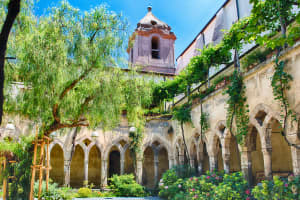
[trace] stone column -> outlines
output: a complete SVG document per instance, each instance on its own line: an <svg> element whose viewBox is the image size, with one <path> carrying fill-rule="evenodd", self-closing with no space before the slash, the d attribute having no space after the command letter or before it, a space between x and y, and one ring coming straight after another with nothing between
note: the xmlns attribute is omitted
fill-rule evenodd
<svg viewBox="0 0 300 200"><path fill-rule="evenodd" d="M101 160L102 164L101 165L101 183L102 187L106 187L107 185L107 179L108 175L107 172L108 174L107 167L107 160Z"/></svg>
<svg viewBox="0 0 300 200"><path fill-rule="evenodd" d="M300 176L300 150L294 147L291 147L292 159L293 167L293 171L294 175L298 176L299 174Z"/></svg>
<svg viewBox="0 0 300 200"><path fill-rule="evenodd" d="M193 168L195 168L195 161L192 157L190 160L190 166Z"/></svg>
<svg viewBox="0 0 300 200"><path fill-rule="evenodd" d="M85 153L84 164L84 180L87 184L88 182L88 164L89 162L88 157L88 153Z"/></svg>
<svg viewBox="0 0 300 200"><path fill-rule="evenodd" d="M179 155L179 165L183 165L184 163L184 155Z"/></svg>
<svg viewBox="0 0 300 200"><path fill-rule="evenodd" d="M173 166L173 159L169 158L169 168L170 170Z"/></svg>
<svg viewBox="0 0 300 200"><path fill-rule="evenodd" d="M125 158L124 153L123 151L120 156L120 174L123 175L124 173L124 169L125 160L124 156Z"/></svg>
<svg viewBox="0 0 300 200"><path fill-rule="evenodd" d="M142 159L138 159L137 162L136 169L137 167L136 179L137 183L142 184L142 180L143 168L143 164Z"/></svg>
<svg viewBox="0 0 300 200"><path fill-rule="evenodd" d="M154 152L154 182L155 184L158 183L158 162L159 164L158 156L158 152Z"/></svg>
<svg viewBox="0 0 300 200"><path fill-rule="evenodd" d="M223 154L223 161L224 169L225 173L229 174L230 172L230 155L228 152L227 154Z"/></svg>
<svg viewBox="0 0 300 200"><path fill-rule="evenodd" d="M203 172L203 167L204 157L203 152L199 151L199 153L197 153L198 168L198 172L200 176Z"/></svg>
<svg viewBox="0 0 300 200"><path fill-rule="evenodd" d="M198 162L198 172L200 176L203 172L203 160L202 160Z"/></svg>
<svg viewBox="0 0 300 200"><path fill-rule="evenodd" d="M273 179L272 178L272 148L264 148L263 150L262 148L264 163L264 168L265 178L269 180Z"/></svg>
<svg viewBox="0 0 300 200"><path fill-rule="evenodd" d="M64 181L64 185L66 186L70 186L70 167L71 161L69 160L64 160L64 174L65 176Z"/></svg>
<svg viewBox="0 0 300 200"><path fill-rule="evenodd" d="M252 168L252 164L251 151L242 151L241 154L241 169L245 178L249 183L249 185L253 185L253 179Z"/></svg>
<svg viewBox="0 0 300 200"><path fill-rule="evenodd" d="M218 159L216 155L211 156L209 157L210 167L210 171L213 171L218 170Z"/></svg>

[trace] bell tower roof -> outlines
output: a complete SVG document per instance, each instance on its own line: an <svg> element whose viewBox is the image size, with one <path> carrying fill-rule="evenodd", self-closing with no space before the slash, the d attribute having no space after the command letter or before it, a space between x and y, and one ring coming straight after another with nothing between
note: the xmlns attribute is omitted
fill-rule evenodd
<svg viewBox="0 0 300 200"><path fill-rule="evenodd" d="M147 9L148 11L146 15L141 19L137 25L137 29L142 28L155 28L171 30L171 28L170 26L153 15L152 11L152 7L150 6L148 6Z"/></svg>

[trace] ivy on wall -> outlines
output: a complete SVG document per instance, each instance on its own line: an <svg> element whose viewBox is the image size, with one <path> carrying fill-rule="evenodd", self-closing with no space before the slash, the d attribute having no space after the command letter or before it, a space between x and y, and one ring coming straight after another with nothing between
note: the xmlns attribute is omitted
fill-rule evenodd
<svg viewBox="0 0 300 200"><path fill-rule="evenodd" d="M246 104L247 99L245 93L246 86L243 83L243 78L241 73L236 70L235 70L233 74L233 76L231 76L231 84L230 84L225 92L229 97L227 101L228 106L227 108L226 123L227 127L229 127L230 132L233 133L232 127L233 125L234 120L236 124L236 132L235 136L237 140L238 143L243 143L244 136L246 136L248 132L249 118L249 111L247 103Z"/></svg>

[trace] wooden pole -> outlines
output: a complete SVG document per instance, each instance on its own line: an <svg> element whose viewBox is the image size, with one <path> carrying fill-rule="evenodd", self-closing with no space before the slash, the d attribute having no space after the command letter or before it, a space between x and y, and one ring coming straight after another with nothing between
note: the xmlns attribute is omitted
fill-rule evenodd
<svg viewBox="0 0 300 200"><path fill-rule="evenodd" d="M40 149L40 157L39 172L39 184L38 195L38 199L40 199L42 191L42 187L43 173L43 169L44 153L45 146L45 142L43 139Z"/></svg>
<svg viewBox="0 0 300 200"><path fill-rule="evenodd" d="M50 159L49 144L49 139L47 139L47 157L46 172L46 191L48 191L49 181L49 177L50 163Z"/></svg>
<svg viewBox="0 0 300 200"><path fill-rule="evenodd" d="M3 200L6 200L7 194L6 195L7 191L7 179L8 178L4 177L3 182ZM6 167L6 159L4 156L3 167L3 171L5 171Z"/></svg>
<svg viewBox="0 0 300 200"><path fill-rule="evenodd" d="M34 200L34 184L35 178L36 168L35 170L36 162L37 147L38 145L38 128L36 128L36 136L34 144L34 154L32 166L31 178L30 193L29 200Z"/></svg>

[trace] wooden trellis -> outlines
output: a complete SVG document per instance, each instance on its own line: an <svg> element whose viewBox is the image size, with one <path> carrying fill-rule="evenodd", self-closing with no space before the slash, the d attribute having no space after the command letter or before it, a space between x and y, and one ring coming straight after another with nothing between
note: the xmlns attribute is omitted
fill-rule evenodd
<svg viewBox="0 0 300 200"><path fill-rule="evenodd" d="M1 152L0 155L0 159L1 171L4 172L6 168L8 163L10 164L12 163L16 163L16 162L13 158L13 156L11 152ZM3 200L7 200L8 192L8 181L15 178L16 177L12 175L7 177L5 176L3 176L3 187L2 189L3 193L3 197L2 195Z"/></svg>
<svg viewBox="0 0 300 200"><path fill-rule="evenodd" d="M34 185L36 173L38 170L39 174L39 184L38 195L38 199L41 199L42 187L43 176L43 172L46 171L46 190L48 191L49 180L50 164L50 157L49 148L51 140L49 137L45 136L41 139L38 138L38 130L36 133L35 139L33 143L34 147L34 154L32 166L31 178L30 193L29 200L33 200L34 198ZM46 163L45 161L45 145L47 150ZM37 153L39 149L39 159L37 164Z"/></svg>

